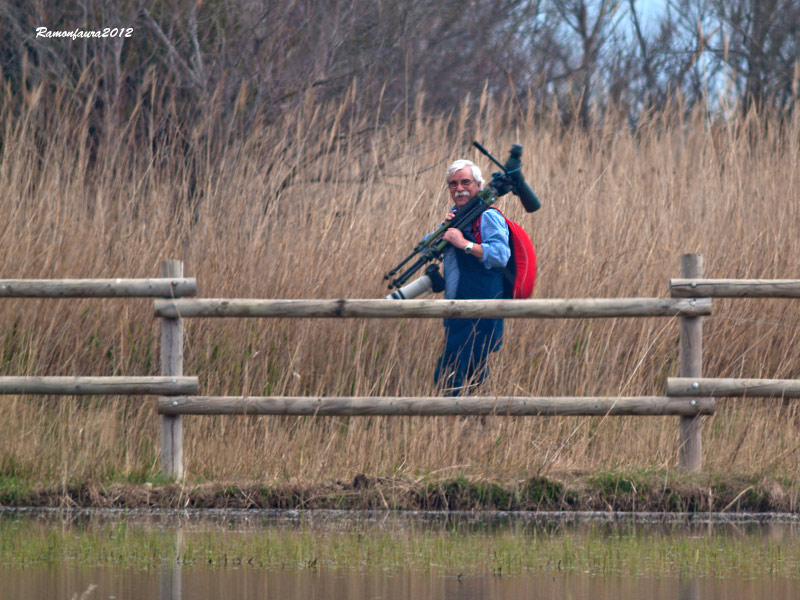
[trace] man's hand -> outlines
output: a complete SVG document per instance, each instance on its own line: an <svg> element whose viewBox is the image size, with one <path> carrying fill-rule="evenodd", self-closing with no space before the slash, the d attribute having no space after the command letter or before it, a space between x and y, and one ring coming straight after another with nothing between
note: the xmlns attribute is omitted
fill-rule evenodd
<svg viewBox="0 0 800 600"><path fill-rule="evenodd" d="M460 230L455 228L448 228L441 237L448 242L456 248L463 251L465 249L469 242ZM481 244L473 244L471 254L480 260L483 258L483 249ZM457 212L454 210L446 217L446 221L451 221Z"/></svg>
<svg viewBox="0 0 800 600"><path fill-rule="evenodd" d="M451 228L446 230L442 236L443 239L458 249L462 249L466 246L468 242L459 229ZM451 221L456 216L456 210L452 210L445 219L445 222Z"/></svg>
<svg viewBox="0 0 800 600"><path fill-rule="evenodd" d="M443 239L448 242L455 247L462 250L465 248L468 242L461 231L455 228L450 228L445 231L443 235Z"/></svg>

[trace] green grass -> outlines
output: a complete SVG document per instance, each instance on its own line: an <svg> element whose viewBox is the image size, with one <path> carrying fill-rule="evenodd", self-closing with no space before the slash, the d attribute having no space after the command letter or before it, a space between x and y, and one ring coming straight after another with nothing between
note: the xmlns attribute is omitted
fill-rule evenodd
<svg viewBox="0 0 800 600"><path fill-rule="evenodd" d="M438 523L400 519L377 520L337 519L321 524L315 519L257 525L258 517L250 517L250 524L236 522L204 523L189 520L180 527L165 527L131 520L126 515L100 525L71 526L8 515L0 519L0 565L23 566L65 563L150 568L172 561L189 566L206 565L222 568L241 565L269 569L411 570L422 572L517 575L527 573L571 572L598 575L618 574L639 576L800 577L800 539L790 526L742 524L648 524L632 522L589 522L579 523L509 520L499 525L454 516Z"/></svg>

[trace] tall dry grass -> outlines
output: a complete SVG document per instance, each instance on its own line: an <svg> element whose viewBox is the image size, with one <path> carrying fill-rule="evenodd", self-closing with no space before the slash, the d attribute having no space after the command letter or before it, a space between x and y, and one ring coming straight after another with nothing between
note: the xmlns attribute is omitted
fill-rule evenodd
<svg viewBox="0 0 800 600"><path fill-rule="evenodd" d="M356 88L344 103L320 107L312 98L278 122L241 132L216 113L212 97L203 120L188 127L169 114L152 116L139 111L120 127L98 122L91 106L76 103L68 91L48 100L31 91L20 114L6 96L2 106L0 278L153 277L164 258L182 258L187 276L197 277L202 297L365 298L384 296L382 274L446 213L448 202L442 174L451 159L467 155L491 171L490 163L470 150L470 140L479 139L502 159L513 142L525 146L525 175L542 199L543 210L528 216L511 196L498 204L532 233L540 256L536 297L667 296L669 278L678 276L681 253L703 253L707 277L798 278L799 235L800 114L790 121L755 114L718 121L699 110L684 118L677 109L644 117L635 131L611 120L592 131L564 130L555 116L521 112L509 98L482 98L478 110L461 107L448 116L424 117L420 105L386 125L378 116L358 113ZM355 418L185 417L185 450L188 477L314 483L361 473L419 480L460 475L504 481L565 471L674 466L677 459L677 418L495 418L481 429L456 418ZM430 379L443 334L438 320L191 320L186 323L185 373L199 375L203 394L370 395L428 395L436 392ZM502 395L658 395L678 367L678 322L674 319L612 319L604 320L508 321L504 347L492 360L487 392ZM0 463L3 474L51 484L89 478L143 479L159 471L159 427L153 399L6 397L1 398ZM149 300L8 300L0 312L2 375L157 374L158 326ZM799 376L797 301L714 301L714 316L705 320L705 372L708 376L793 378ZM796 406L775 401L720 401L718 413L704 421L704 464L709 471L800 477Z"/></svg>

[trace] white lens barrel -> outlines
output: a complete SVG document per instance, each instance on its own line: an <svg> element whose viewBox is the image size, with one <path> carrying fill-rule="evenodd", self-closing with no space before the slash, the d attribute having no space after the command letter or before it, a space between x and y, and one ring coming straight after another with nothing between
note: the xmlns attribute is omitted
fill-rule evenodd
<svg viewBox="0 0 800 600"><path fill-rule="evenodd" d="M433 285L431 279L428 275L423 275L417 279L398 289L386 296L386 299L393 299L397 300L408 299L412 299L426 292L431 289Z"/></svg>

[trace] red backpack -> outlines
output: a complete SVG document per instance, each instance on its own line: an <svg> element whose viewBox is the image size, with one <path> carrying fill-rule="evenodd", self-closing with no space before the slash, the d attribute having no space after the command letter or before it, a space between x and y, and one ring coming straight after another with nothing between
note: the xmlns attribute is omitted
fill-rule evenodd
<svg viewBox="0 0 800 600"><path fill-rule="evenodd" d="M509 229L509 244L511 251L511 256L504 270L504 298L528 299L532 294L537 273L537 259L533 243L526 231L517 223L506 218L499 209L491 206L491 209L497 210L505 220ZM481 244L480 223L482 214L472 224L472 231L477 243Z"/></svg>

